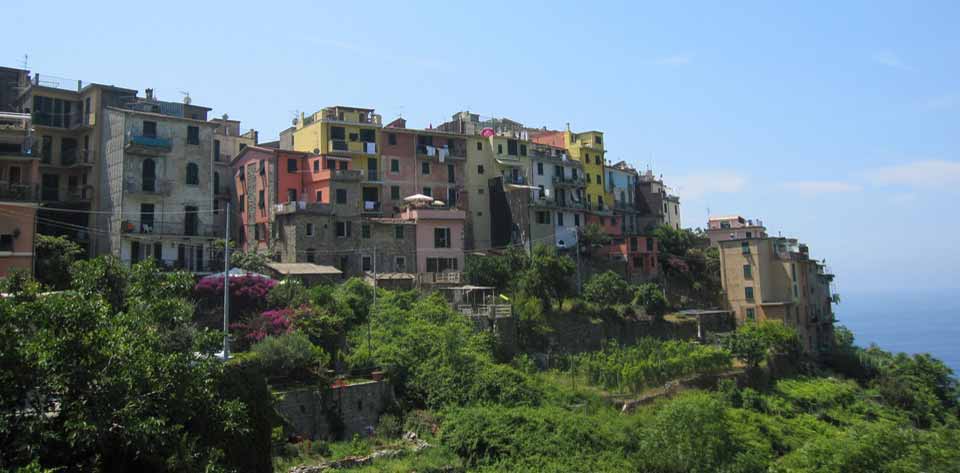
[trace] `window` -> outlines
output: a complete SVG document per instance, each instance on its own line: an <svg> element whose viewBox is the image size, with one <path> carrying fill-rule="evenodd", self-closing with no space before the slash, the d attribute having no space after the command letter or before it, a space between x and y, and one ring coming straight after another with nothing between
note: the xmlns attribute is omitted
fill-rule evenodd
<svg viewBox="0 0 960 473"><path fill-rule="evenodd" d="M399 173L400 171L400 161L397 159L391 159L390 170L390 172L395 173Z"/></svg>
<svg viewBox="0 0 960 473"><path fill-rule="evenodd" d="M287 172L290 173L296 173L298 169L297 163L297 159L287 159Z"/></svg>
<svg viewBox="0 0 960 473"><path fill-rule="evenodd" d="M316 173L320 171L320 160L314 160L313 163L313 172Z"/></svg>
<svg viewBox="0 0 960 473"><path fill-rule="evenodd" d="M752 233L751 231L747 231L746 233L746 237L747 239L751 239L752 237Z"/></svg>
<svg viewBox="0 0 960 473"><path fill-rule="evenodd" d="M485 189L484 188L480 188L477 190L478 194L483 195L485 193Z"/></svg>
<svg viewBox="0 0 960 473"><path fill-rule="evenodd" d="M218 172L214 172L213 179L213 187L215 195L220 193L220 177Z"/></svg>
<svg viewBox="0 0 960 473"><path fill-rule="evenodd" d="M349 256L344 255L339 258L339 269L342 271L346 272L349 267Z"/></svg>
<svg viewBox="0 0 960 473"><path fill-rule="evenodd" d="M602 141L600 136L595 136L594 139L594 143L597 144L602 144Z"/></svg>
<svg viewBox="0 0 960 473"><path fill-rule="evenodd" d="M395 185L391 187L391 200L398 200L401 198L400 195L400 187Z"/></svg>
<svg viewBox="0 0 960 473"><path fill-rule="evenodd" d="M746 300L751 301L755 300L754 299L754 288L752 287L746 287L744 288L745 292L745 296Z"/></svg>
<svg viewBox="0 0 960 473"><path fill-rule="evenodd" d="M503 154L503 148L502 144L497 144L498 154Z"/></svg>
<svg viewBox="0 0 960 473"><path fill-rule="evenodd" d="M799 297L798 285L795 282L793 285L793 294L795 298Z"/></svg>
<svg viewBox="0 0 960 473"><path fill-rule="evenodd" d="M287 192L287 196L288 202L293 202L297 201L297 190L295 189L288 189Z"/></svg>
<svg viewBox="0 0 960 473"><path fill-rule="evenodd" d="M482 165L478 165L477 168L477 174L481 175L484 174L484 166Z"/></svg>
<svg viewBox="0 0 960 473"><path fill-rule="evenodd" d="M563 218L564 216L562 212L558 212L557 215L557 226L563 226L564 224L564 220Z"/></svg>
<svg viewBox="0 0 960 473"><path fill-rule="evenodd" d="M743 265L743 278L746 279L752 279L752 269L751 265L747 264Z"/></svg>
<svg viewBox="0 0 960 473"><path fill-rule="evenodd" d="M449 228L434 228L434 248L451 248L451 241L450 237L451 233Z"/></svg>
<svg viewBox="0 0 960 473"><path fill-rule="evenodd" d="M590 175L589 173L585 173L585 178L587 183L589 184L590 180L591 180Z"/></svg>
<svg viewBox="0 0 960 473"><path fill-rule="evenodd" d="M156 138L157 136L157 123L153 121L143 121L142 128L142 132L145 137Z"/></svg>
<svg viewBox="0 0 960 473"><path fill-rule="evenodd" d="M308 248L305 253L306 255L306 261L312 263L315 261L315 250L312 248Z"/></svg>
<svg viewBox="0 0 960 473"><path fill-rule="evenodd" d="M371 271L372 269L372 260L371 256L362 256L362 271Z"/></svg>
<svg viewBox="0 0 960 473"><path fill-rule="evenodd" d="M263 160L258 161L258 166L259 170L258 171L260 175L265 175L266 162Z"/></svg>
<svg viewBox="0 0 960 473"><path fill-rule="evenodd" d="M314 236L314 224L312 223L306 223L306 227L305 230L306 236L310 237Z"/></svg>
<svg viewBox="0 0 960 473"><path fill-rule="evenodd" d="M527 156L527 147L525 144L521 144L520 147L520 155L523 156Z"/></svg>
<svg viewBox="0 0 960 473"><path fill-rule="evenodd" d="M397 143L397 138L395 133L388 133L388 144L391 145L396 145Z"/></svg>
<svg viewBox="0 0 960 473"><path fill-rule="evenodd" d="M580 215L578 214L574 214L574 223L575 227L579 227L580 225Z"/></svg>
<svg viewBox="0 0 960 473"><path fill-rule="evenodd" d="M597 165L601 165L601 158L598 154L595 158L595 164Z"/></svg>
<svg viewBox="0 0 960 473"><path fill-rule="evenodd" d="M198 208L194 206L184 206L184 234L192 236L198 234L199 223L198 214Z"/></svg>
<svg viewBox="0 0 960 473"><path fill-rule="evenodd" d="M543 164L542 162L538 162L537 165L537 174L542 176L543 174Z"/></svg>
<svg viewBox="0 0 960 473"><path fill-rule="evenodd" d="M447 164L448 182L450 183L455 183L455 166L451 164Z"/></svg>
<svg viewBox="0 0 960 473"><path fill-rule="evenodd" d="M442 272L452 270L456 271L458 268L458 260L455 258L427 258L426 262L427 272Z"/></svg>
<svg viewBox="0 0 960 473"><path fill-rule="evenodd" d="M404 272L406 268L405 267L405 257L401 256L396 256L394 260L394 271L397 272Z"/></svg>
<svg viewBox="0 0 960 473"><path fill-rule="evenodd" d="M261 229L260 225L255 224L254 227L254 239L258 241L261 240ZM183 249L183 245L180 245L180 249ZM185 258L179 258L182 260Z"/></svg>
<svg viewBox="0 0 960 473"><path fill-rule="evenodd" d="M646 249L649 253L650 252L654 251L654 240L651 238L646 238Z"/></svg>
<svg viewBox="0 0 960 473"><path fill-rule="evenodd" d="M244 149L248 146L245 143L240 143L239 146L239 151L245 150Z"/></svg>
<svg viewBox="0 0 960 473"><path fill-rule="evenodd" d="M152 192L156 190L155 184L156 180L155 167L155 161L149 158L144 160L142 167L142 191ZM11 181L13 181L12 176L12 171L11 173ZM11 168L11 172L13 169L20 169L18 168Z"/></svg>
<svg viewBox="0 0 960 473"><path fill-rule="evenodd" d="M315 197L315 201L319 203L322 202L323 198L323 192L321 191L316 191Z"/></svg>
<svg viewBox="0 0 960 473"><path fill-rule="evenodd" d="M751 308L747 308L746 311L746 318L751 321L755 320L755 309Z"/></svg>
<svg viewBox="0 0 960 473"><path fill-rule="evenodd" d="M421 163L421 173L424 175L429 175L430 173L430 163L425 161Z"/></svg>
<svg viewBox="0 0 960 473"><path fill-rule="evenodd" d="M516 156L518 151L518 144L517 140L508 140L507 145L508 143L508 149L507 154L511 156Z"/></svg>
<svg viewBox="0 0 960 473"><path fill-rule="evenodd" d="M451 208L456 207L457 201L457 193L456 189L451 187L447 189L447 205Z"/></svg>
<svg viewBox="0 0 960 473"><path fill-rule="evenodd" d="M238 197L238 203L239 211L242 212L245 210L245 196L241 193Z"/></svg>
<svg viewBox="0 0 960 473"><path fill-rule="evenodd" d="M262 209L265 207L265 191L261 189L258 193L258 207Z"/></svg>
<svg viewBox="0 0 960 473"><path fill-rule="evenodd" d="M432 189L429 187L423 187L422 192L423 195L430 197L432 197Z"/></svg>
<svg viewBox="0 0 960 473"><path fill-rule="evenodd" d="M597 185L601 184L601 175L599 174L598 173L595 177L595 181Z"/></svg>
<svg viewBox="0 0 960 473"><path fill-rule="evenodd" d="M199 168L197 164L193 163L188 163L186 170L186 185L199 185Z"/></svg>
<svg viewBox="0 0 960 473"><path fill-rule="evenodd" d="M352 222L345 222L341 221L336 223L336 237L343 238L350 237L352 232Z"/></svg>
<svg viewBox="0 0 960 473"><path fill-rule="evenodd" d="M612 226L616 226L617 224L617 218L615 217L611 217L610 220L610 225Z"/></svg>
<svg viewBox="0 0 960 473"><path fill-rule="evenodd" d="M741 250L742 254L749 254L751 253L749 243L745 241L741 243Z"/></svg>
<svg viewBox="0 0 960 473"><path fill-rule="evenodd" d="M369 239L371 236L371 232L370 225L368 224L362 224L361 227L361 237L365 239Z"/></svg>
<svg viewBox="0 0 960 473"><path fill-rule="evenodd" d="M796 265L795 263L791 263L791 277L793 281L796 281L797 279Z"/></svg>
<svg viewBox="0 0 960 473"><path fill-rule="evenodd" d="M199 127L195 126L187 126L187 143L193 145L199 145L200 140L199 137Z"/></svg>
<svg viewBox="0 0 960 473"><path fill-rule="evenodd" d="M345 189L336 189L336 203L339 204L346 204L347 202L347 190Z"/></svg>
<svg viewBox="0 0 960 473"><path fill-rule="evenodd" d="M550 212L542 211L538 211L536 214L536 224L550 224Z"/></svg>
<svg viewBox="0 0 960 473"><path fill-rule="evenodd" d="M360 141L370 143L376 143L375 130L373 129L361 129L359 134L360 138Z"/></svg>
<svg viewBox="0 0 960 473"><path fill-rule="evenodd" d="M221 160L220 153L221 149L221 145L219 140L214 140L213 145L214 143L214 159L215 161L219 161Z"/></svg>
<svg viewBox="0 0 960 473"><path fill-rule="evenodd" d="M483 147L483 145L482 141L478 141L476 144L476 148L478 151L482 151Z"/></svg>
<svg viewBox="0 0 960 473"><path fill-rule="evenodd" d="M335 126L330 126L331 139L338 140L344 140L346 137L345 130L343 127Z"/></svg>
<svg viewBox="0 0 960 473"><path fill-rule="evenodd" d="M395 225L394 228L395 239L400 240L404 239L405 233L404 226L402 225Z"/></svg>

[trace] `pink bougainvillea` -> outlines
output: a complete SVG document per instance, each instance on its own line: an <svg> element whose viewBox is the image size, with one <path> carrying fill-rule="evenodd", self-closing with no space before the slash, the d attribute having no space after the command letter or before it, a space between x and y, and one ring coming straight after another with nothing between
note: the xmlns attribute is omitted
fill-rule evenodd
<svg viewBox="0 0 960 473"><path fill-rule="evenodd" d="M254 316L244 322L232 324L230 328L240 332L240 337L249 343L255 343L269 336L283 334L292 332L292 326L295 313L294 309L278 309L274 310L269 310Z"/></svg>
<svg viewBox="0 0 960 473"><path fill-rule="evenodd" d="M251 311L261 310L271 289L278 284L276 280L259 276L249 275L249 276L230 277L230 288L232 313L247 313ZM209 277L203 279L195 286L194 291L198 298L212 305L222 304L224 277Z"/></svg>

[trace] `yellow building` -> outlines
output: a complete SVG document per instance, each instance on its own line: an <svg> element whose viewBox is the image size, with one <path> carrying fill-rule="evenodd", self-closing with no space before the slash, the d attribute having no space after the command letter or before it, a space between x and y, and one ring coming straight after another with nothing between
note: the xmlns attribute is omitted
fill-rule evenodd
<svg viewBox="0 0 960 473"><path fill-rule="evenodd" d="M297 121L292 138L294 150L329 156L349 157L351 161L350 169L363 170L363 201L380 203L383 170L380 164L380 148L377 138L382 127L381 116L370 109L340 106L325 107L316 113L307 116L301 115Z"/></svg>
<svg viewBox="0 0 960 473"><path fill-rule="evenodd" d="M806 245L799 245L795 239L779 238L752 238L720 241L721 280L728 308L734 313L738 323L756 320L779 320L796 329L807 351L813 352L830 349L833 335L833 319L832 304L834 300L830 286L833 277L820 262L810 259Z"/></svg>
<svg viewBox="0 0 960 473"><path fill-rule="evenodd" d="M565 148L568 152L571 159L582 162L587 183L586 188L587 201L592 210L607 210L613 205L613 195L608 191L605 180L605 154L603 133L599 131L592 131L573 133L569 129L563 132L557 131L548 131L535 133L532 139L536 142Z"/></svg>

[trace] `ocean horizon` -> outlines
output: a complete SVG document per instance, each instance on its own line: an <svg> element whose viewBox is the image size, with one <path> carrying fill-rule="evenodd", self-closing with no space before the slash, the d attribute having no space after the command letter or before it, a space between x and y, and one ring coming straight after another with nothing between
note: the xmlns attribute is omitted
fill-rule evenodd
<svg viewBox="0 0 960 473"><path fill-rule="evenodd" d="M887 351L913 354L928 353L946 363L956 374L960 374L960 307L960 289L944 289L942 290L919 291L855 292L843 291L841 302L834 307L838 325L843 325L853 331L856 345L864 347L874 344Z"/></svg>

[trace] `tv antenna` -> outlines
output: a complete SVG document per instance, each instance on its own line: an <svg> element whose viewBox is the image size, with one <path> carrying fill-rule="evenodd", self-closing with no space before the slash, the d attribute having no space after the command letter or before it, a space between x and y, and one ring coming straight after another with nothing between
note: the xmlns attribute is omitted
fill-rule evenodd
<svg viewBox="0 0 960 473"><path fill-rule="evenodd" d="M23 56L22 67L23 70L28 70L28 54L25 53Z"/></svg>

